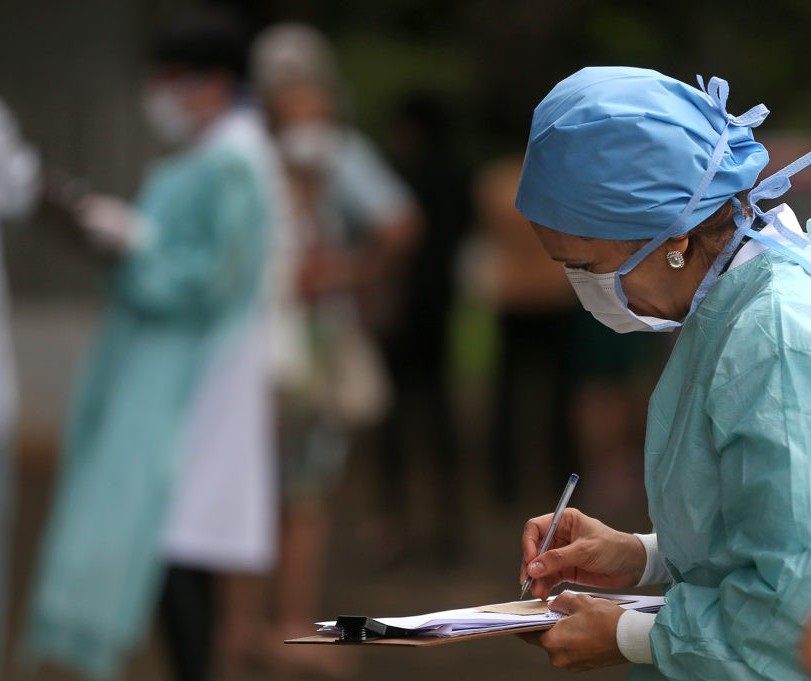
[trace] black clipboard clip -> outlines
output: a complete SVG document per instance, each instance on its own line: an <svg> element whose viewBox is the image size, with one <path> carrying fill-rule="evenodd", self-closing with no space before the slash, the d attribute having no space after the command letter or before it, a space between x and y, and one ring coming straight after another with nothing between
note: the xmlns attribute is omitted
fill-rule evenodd
<svg viewBox="0 0 811 681"><path fill-rule="evenodd" d="M339 631L338 643L357 643L382 638L404 638L414 636L414 631L384 624L375 619L363 616L339 616L336 621L336 625Z"/></svg>

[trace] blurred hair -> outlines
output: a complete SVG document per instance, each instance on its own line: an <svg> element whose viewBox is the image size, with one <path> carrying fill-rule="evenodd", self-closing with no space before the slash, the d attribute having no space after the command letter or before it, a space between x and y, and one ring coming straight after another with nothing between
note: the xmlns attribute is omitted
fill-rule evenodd
<svg viewBox="0 0 811 681"><path fill-rule="evenodd" d="M339 96L341 88L336 59L332 47L327 39L320 31L306 24L294 22L285 22L269 26L258 35L252 44L250 61L251 79L258 92L268 94L290 85L313 85L325 88Z"/></svg>
<svg viewBox="0 0 811 681"><path fill-rule="evenodd" d="M149 52L149 59L153 64L161 66L176 66L198 72L224 71L232 75L236 81L244 81L247 71L247 35L238 17L231 11L224 7L212 5L182 15L159 32L153 40Z"/></svg>
<svg viewBox="0 0 811 681"><path fill-rule="evenodd" d="M734 219L735 213L734 201L730 199L718 210L688 233L690 239L685 256L688 257L692 254L703 258L706 265L712 265L731 237L736 228ZM748 189L737 194L736 197L740 202L745 215L750 215L752 210L747 201Z"/></svg>

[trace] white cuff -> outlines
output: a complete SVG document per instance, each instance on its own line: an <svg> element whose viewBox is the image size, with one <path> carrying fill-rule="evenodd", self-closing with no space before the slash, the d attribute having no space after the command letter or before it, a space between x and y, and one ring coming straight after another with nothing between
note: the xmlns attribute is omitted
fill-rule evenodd
<svg viewBox="0 0 811 681"><path fill-rule="evenodd" d="M666 567L663 556L659 553L657 537L656 533L646 534L633 533L642 544L645 549L646 555L646 564L644 573L636 586L643 586L666 583L672 581Z"/></svg>
<svg viewBox="0 0 811 681"><path fill-rule="evenodd" d="M623 656L630 662L638 664L652 664L653 661L650 642L650 632L654 624L656 615L652 613L645 613L627 609L619 618L617 626L616 638L618 647Z"/></svg>

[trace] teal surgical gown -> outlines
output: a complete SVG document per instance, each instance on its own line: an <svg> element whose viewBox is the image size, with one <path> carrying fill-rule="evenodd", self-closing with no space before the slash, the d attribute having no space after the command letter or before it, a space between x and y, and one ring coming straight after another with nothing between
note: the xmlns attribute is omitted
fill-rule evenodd
<svg viewBox="0 0 811 681"><path fill-rule="evenodd" d="M161 163L150 175L138 201L138 209L154 226L143 247L125 258L116 268L111 279L111 304L99 339L91 353L76 395L62 464L63 468L42 553L32 607L28 649L36 657L62 661L92 677L109 677L145 634L160 585L163 563L161 540L167 507L180 464L180 441L184 420L199 379L211 356L240 330L258 303L267 216L264 180L246 156L223 144L204 144Z"/></svg>
<svg viewBox="0 0 811 681"><path fill-rule="evenodd" d="M769 250L720 277L684 328L650 402L646 448L646 481L651 515L673 582L667 593L667 604L657 616L650 636L654 665L635 666L631 678L703 681L807 680L799 666L798 649L801 630L811 610L811 278L798 266Z"/></svg>

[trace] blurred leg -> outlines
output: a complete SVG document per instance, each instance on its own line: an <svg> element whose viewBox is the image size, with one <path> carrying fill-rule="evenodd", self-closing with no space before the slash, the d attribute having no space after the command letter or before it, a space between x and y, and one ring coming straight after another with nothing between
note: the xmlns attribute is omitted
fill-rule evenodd
<svg viewBox="0 0 811 681"><path fill-rule="evenodd" d="M578 472L582 462L573 435L573 391L572 379L566 359L570 349L573 320L573 316L569 311L550 315L546 324L544 350L548 358L547 371L549 376L550 394L549 425L551 448L549 456L550 474L554 476L555 484L562 485L571 473Z"/></svg>
<svg viewBox="0 0 811 681"><path fill-rule="evenodd" d="M353 651L325 646L307 646L285 645L283 640L311 633L314 624L321 616L324 577L327 565L328 538L331 522L327 506L317 499L291 501L283 512L280 560L276 576L276 598L278 625L267 630L262 650L262 654L271 672L314 673L327 678L341 679L353 677L357 671L358 660Z"/></svg>
<svg viewBox="0 0 811 681"><path fill-rule="evenodd" d="M279 592L277 597L279 618L285 629L307 631L318 616L322 601L322 592L326 563L330 525L330 518L326 508L319 499L291 501L283 511L282 538L280 560L278 571Z"/></svg>
<svg viewBox="0 0 811 681"><path fill-rule="evenodd" d="M209 678L212 653L212 639L214 616L213 575L207 571L170 565L168 569L160 607L162 620L168 645L170 666L177 681L205 681Z"/></svg>
<svg viewBox="0 0 811 681"><path fill-rule="evenodd" d="M426 360L417 371L416 389L412 397L415 407L422 407L426 431L427 450L434 467L433 489L434 497L434 542L438 558L443 561L460 559L466 540L466 519L462 495L462 484L463 475L460 469L459 449L451 398L447 363L442 344L425 354Z"/></svg>
<svg viewBox="0 0 811 681"><path fill-rule="evenodd" d="M10 563L9 552L10 546L11 518L14 484L13 486L11 452L2 432L0 432L0 673L2 672L6 642L7 592L7 580Z"/></svg>
<svg viewBox="0 0 811 681"><path fill-rule="evenodd" d="M632 415L633 402L631 390L624 380L611 380L593 381L580 387L575 398L574 418L577 428L578 449L585 473L581 493L583 502L593 514L598 515L607 522L615 522L624 518L624 514L636 506L642 507L640 500L643 489L641 479L641 445L637 448L633 440Z"/></svg>
<svg viewBox="0 0 811 681"><path fill-rule="evenodd" d="M621 522L627 526L628 521L638 516L646 520L643 478L643 442L636 426L635 411L639 406L639 392L642 388L634 378L639 367L650 362L651 352L650 339L657 334L615 334L583 313L576 325L576 333L572 343L572 375L575 384L573 418L577 449L582 461L583 475L578 494L581 509L608 522Z"/></svg>
<svg viewBox="0 0 811 681"><path fill-rule="evenodd" d="M396 554L402 547L403 538L408 534L408 521L406 483L408 467L407 460L407 446L408 410L410 406L407 351L399 339L394 339L385 348L385 357L393 394L393 401L380 429L380 442L377 448L377 453L380 478L379 490L382 521L386 528L385 534L393 527L398 527L402 533L390 548Z"/></svg>
<svg viewBox="0 0 811 681"><path fill-rule="evenodd" d="M516 395L518 374L520 373L520 363L517 346L520 342L520 334L516 328L516 322L512 316L504 314L499 317L500 349L497 361L494 394L495 403L494 407L491 440L488 454L491 480L491 492L495 501L501 504L509 504L516 501L519 491L517 468L518 450L516 440L516 424L517 402Z"/></svg>
<svg viewBox="0 0 811 681"><path fill-rule="evenodd" d="M217 575L216 587L217 591L216 652L218 660L226 672L230 673L256 659L256 648L262 625L262 605L263 601L262 576L254 574L241 574L231 573Z"/></svg>

